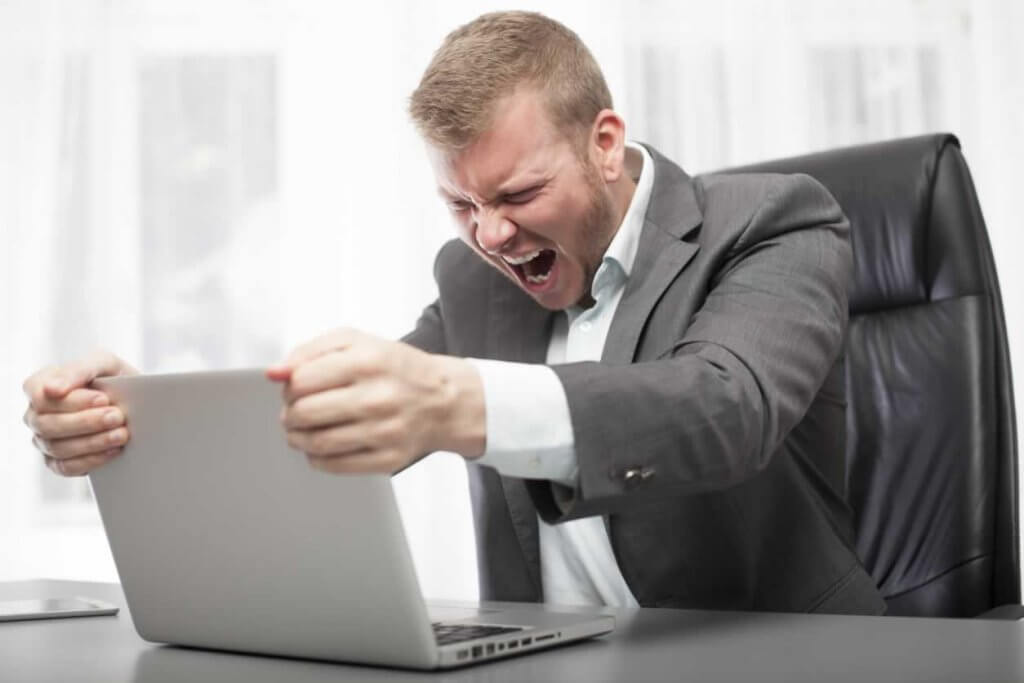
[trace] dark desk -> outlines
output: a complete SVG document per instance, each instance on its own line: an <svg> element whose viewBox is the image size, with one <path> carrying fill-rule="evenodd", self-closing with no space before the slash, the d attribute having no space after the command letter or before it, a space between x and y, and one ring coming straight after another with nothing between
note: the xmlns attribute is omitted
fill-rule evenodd
<svg viewBox="0 0 1024 683"><path fill-rule="evenodd" d="M0 623L0 681L23 683L39 681L218 681L299 683L309 681L588 681L768 681L801 682L948 681L957 683L991 681L1024 681L1024 622L711 612L658 609L606 610L616 616L616 633L597 640L469 668L434 674L212 652L154 645L141 640L134 631L119 585L45 580L0 584L0 599L85 595L122 605L119 616Z"/></svg>

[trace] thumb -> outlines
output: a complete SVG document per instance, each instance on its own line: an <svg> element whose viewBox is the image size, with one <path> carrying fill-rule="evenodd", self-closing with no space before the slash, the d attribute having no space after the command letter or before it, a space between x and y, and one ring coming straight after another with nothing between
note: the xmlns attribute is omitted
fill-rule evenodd
<svg viewBox="0 0 1024 683"><path fill-rule="evenodd" d="M266 372L267 378L273 381L285 382L289 380L294 369L300 365L330 352L347 349L360 339L366 337L362 332L348 328L342 328L324 334L295 348L285 360L268 368Z"/></svg>
<svg viewBox="0 0 1024 683"><path fill-rule="evenodd" d="M75 389L87 387L97 377L118 375L128 369L116 356L106 352L96 352L80 360L71 362L54 372L45 382L43 388L44 392L48 398L55 399L62 398Z"/></svg>

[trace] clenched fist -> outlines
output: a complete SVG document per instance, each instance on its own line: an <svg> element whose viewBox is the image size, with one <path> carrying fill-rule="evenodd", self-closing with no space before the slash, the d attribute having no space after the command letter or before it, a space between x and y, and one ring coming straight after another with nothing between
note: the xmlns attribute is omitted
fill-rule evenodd
<svg viewBox="0 0 1024 683"><path fill-rule="evenodd" d="M24 381L23 388L30 403L24 415L24 422L33 431L33 443L42 454L48 467L57 474L68 476L84 475L120 454L129 437L124 414L103 392L90 388L90 383L98 377L137 374L135 369L110 353L99 352L63 366L43 368Z"/></svg>
<svg viewBox="0 0 1024 683"><path fill-rule="evenodd" d="M395 473L433 451L447 450L472 458L484 453L486 425L482 383L474 367L463 359L426 353L404 343L385 340L354 330L342 329L323 335L296 349L283 363L266 371L269 378L283 383L284 406L280 414L289 445L305 453L312 467L335 473Z"/></svg>

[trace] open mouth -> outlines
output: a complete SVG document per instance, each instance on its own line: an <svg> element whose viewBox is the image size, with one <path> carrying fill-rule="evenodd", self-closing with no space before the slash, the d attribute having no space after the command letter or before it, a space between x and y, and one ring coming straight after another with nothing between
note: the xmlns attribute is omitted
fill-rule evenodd
<svg viewBox="0 0 1024 683"><path fill-rule="evenodd" d="M507 264L514 270L521 280L529 286L537 287L546 283L551 276L557 254L551 249L542 249L519 257L503 257Z"/></svg>

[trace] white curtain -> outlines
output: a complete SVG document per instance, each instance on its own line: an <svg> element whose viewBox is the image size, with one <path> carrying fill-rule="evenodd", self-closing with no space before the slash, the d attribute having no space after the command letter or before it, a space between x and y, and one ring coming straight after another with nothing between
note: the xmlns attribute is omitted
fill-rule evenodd
<svg viewBox="0 0 1024 683"><path fill-rule="evenodd" d="M43 469L22 425L21 379L43 364L69 359L96 347L110 348L149 371L255 366L277 361L292 345L329 328L345 324L394 338L407 331L434 294L432 255L451 233L420 147L405 114L405 101L445 32L481 12L508 6L494 2L376 2L356 6L329 0L200 2L196 0L0 0L0 225L3 257L0 355L4 360L0 402L0 548L0 580L36 576L117 579L86 483L59 479ZM577 2L520 3L549 14L577 30L601 62L631 137L651 142L693 172L844 145L941 130L958 133L977 182L1000 269L1014 358L1024 358L1024 281L1011 259L1022 245L1015 202L1018 160L1024 157L1024 90L1023 5L1015 0L855 1L850 0ZM439 453L398 478L397 487L422 583L429 596L474 598L476 576L465 475L459 458Z"/></svg>

